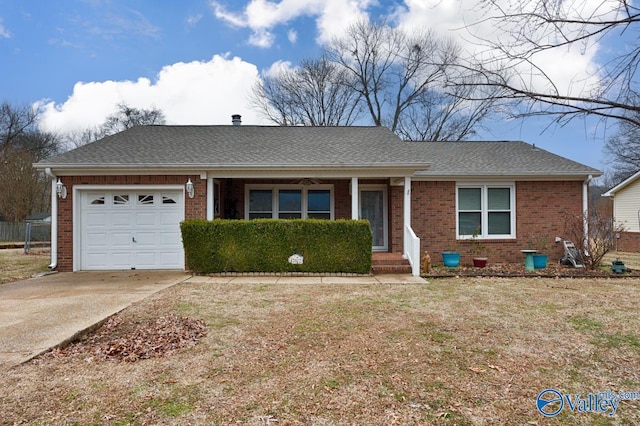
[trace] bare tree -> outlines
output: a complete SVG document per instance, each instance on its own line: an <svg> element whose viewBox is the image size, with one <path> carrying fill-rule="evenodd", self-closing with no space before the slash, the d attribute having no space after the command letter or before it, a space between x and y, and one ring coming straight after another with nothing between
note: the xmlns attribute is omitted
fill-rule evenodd
<svg viewBox="0 0 640 426"><path fill-rule="evenodd" d="M640 127L627 121L622 121L618 127L617 133L606 141L605 150L613 165L614 174L613 175L613 180L618 183L640 170Z"/></svg>
<svg viewBox="0 0 640 426"><path fill-rule="evenodd" d="M49 202L47 195L49 188L46 176L32 168L32 163L51 156L59 151L59 138L55 135L40 131L37 126L38 118L38 112L29 106L15 107L4 101L0 107L0 182L4 183L0 188L0 212L6 220L15 221L23 221L29 214L48 210Z"/></svg>
<svg viewBox="0 0 640 426"><path fill-rule="evenodd" d="M287 68L279 71L276 75L265 77L254 86L251 100L252 106L256 109L266 118L279 125L332 126L351 125L359 118L361 111L358 93L352 91L347 83L350 76L343 70L323 57L317 60L311 59L302 61L299 67L291 69Z"/></svg>
<svg viewBox="0 0 640 426"><path fill-rule="evenodd" d="M106 119L100 129L101 137L111 135L136 126L142 125L165 124L166 120L163 112L157 108L147 109L140 109L131 107L124 103L117 104L117 110Z"/></svg>
<svg viewBox="0 0 640 426"><path fill-rule="evenodd" d="M344 36L333 40L326 50L329 58L346 69L353 78L349 83L352 90L359 94L374 125L385 125L405 139L416 140L463 140L473 134L475 126L490 114L493 106L493 97L471 95L475 90L472 84L449 84L459 78L474 78L459 72L459 47L450 39L438 39L432 31L407 32L384 24L360 21L350 27ZM456 92L467 93L466 99Z"/></svg>
<svg viewBox="0 0 640 426"><path fill-rule="evenodd" d="M116 106L116 111L107 117L102 125L68 132L63 136L64 144L67 149L73 149L84 145L135 126L144 125L165 124L166 120L163 111L156 108L148 109L140 109L129 106L125 103L121 103Z"/></svg>
<svg viewBox="0 0 640 426"><path fill-rule="evenodd" d="M573 241L580 250L581 256L585 266L588 269L596 269L603 259L605 255L614 249L614 234L624 231L624 227L620 225L615 226L613 216L608 216L603 211L593 210L582 214L573 214L566 211L564 220L565 226L565 231L567 239ZM588 235L585 235L585 224L588 228Z"/></svg>
<svg viewBox="0 0 640 426"><path fill-rule="evenodd" d="M498 87L505 90L504 98L515 102L514 116L552 115L559 124L564 124L576 117L593 116L624 121L640 127L640 107L637 72L640 61L640 46L634 33L635 27L640 21L640 9L629 0L603 0L598 4L588 6L581 0L550 1L546 0L504 2L499 0L482 0L478 7L486 12L484 21L468 27L473 34L475 28L488 23L494 28L507 29L507 34L489 39L478 36L481 43L492 49L493 54L471 65L472 70L482 72L484 80L481 84L490 87ZM562 90L540 65L542 55L553 49L579 49L583 51L607 37L621 37L631 32L629 43L619 43L613 57L592 73L599 80L599 84L580 94L573 94ZM525 67L529 69L527 74L520 71Z"/></svg>

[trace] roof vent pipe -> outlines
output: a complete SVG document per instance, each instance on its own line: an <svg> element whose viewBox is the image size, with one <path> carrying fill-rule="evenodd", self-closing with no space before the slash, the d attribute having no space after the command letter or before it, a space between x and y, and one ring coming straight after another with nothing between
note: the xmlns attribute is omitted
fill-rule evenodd
<svg viewBox="0 0 640 426"><path fill-rule="evenodd" d="M242 122L241 119L241 115L237 114L233 114L235 115L232 115L232 125L236 126L240 126Z"/></svg>

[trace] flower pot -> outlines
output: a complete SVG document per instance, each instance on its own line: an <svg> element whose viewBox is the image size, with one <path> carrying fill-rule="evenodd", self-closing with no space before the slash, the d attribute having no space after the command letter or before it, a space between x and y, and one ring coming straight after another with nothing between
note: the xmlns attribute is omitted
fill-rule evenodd
<svg viewBox="0 0 640 426"><path fill-rule="evenodd" d="M460 258L460 253L456 252L452 252L448 251L450 252L441 252L444 266L449 267L457 267L459 266Z"/></svg>
<svg viewBox="0 0 640 426"><path fill-rule="evenodd" d="M542 269L547 267L548 255L544 254L534 254L533 257L533 263L534 269Z"/></svg>
<svg viewBox="0 0 640 426"><path fill-rule="evenodd" d="M488 260L488 258L484 257L475 257L471 260L473 261L473 266L475 267L482 268L486 267Z"/></svg>

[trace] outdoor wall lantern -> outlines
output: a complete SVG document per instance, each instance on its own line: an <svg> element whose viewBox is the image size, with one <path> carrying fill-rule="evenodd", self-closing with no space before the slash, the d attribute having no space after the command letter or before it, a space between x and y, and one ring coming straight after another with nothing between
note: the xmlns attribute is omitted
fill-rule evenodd
<svg viewBox="0 0 640 426"><path fill-rule="evenodd" d="M194 186L190 178L189 178L185 186L187 194L188 194L189 198L193 198L194 196Z"/></svg>
<svg viewBox="0 0 640 426"><path fill-rule="evenodd" d="M59 177L58 180L56 184L56 192L58 197L63 199L67 197L67 189L61 181Z"/></svg>

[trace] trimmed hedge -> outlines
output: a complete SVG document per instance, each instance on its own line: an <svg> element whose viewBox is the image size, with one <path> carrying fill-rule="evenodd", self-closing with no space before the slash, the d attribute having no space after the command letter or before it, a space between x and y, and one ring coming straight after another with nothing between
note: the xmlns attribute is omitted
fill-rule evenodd
<svg viewBox="0 0 640 426"><path fill-rule="evenodd" d="M369 223L365 220L338 220L332 221L315 219L299 220L266 219L246 220L230 220L218 219L211 221L193 219L180 223L188 270L197 273L246 272L285 272L352 273L369 274L371 269L372 236ZM288 260L292 254L301 254L304 258L303 264L291 264Z"/></svg>

